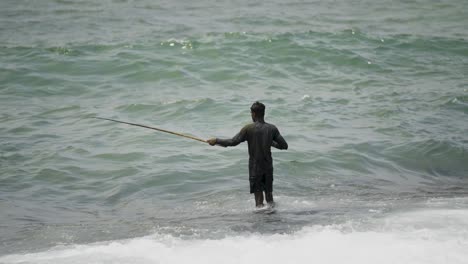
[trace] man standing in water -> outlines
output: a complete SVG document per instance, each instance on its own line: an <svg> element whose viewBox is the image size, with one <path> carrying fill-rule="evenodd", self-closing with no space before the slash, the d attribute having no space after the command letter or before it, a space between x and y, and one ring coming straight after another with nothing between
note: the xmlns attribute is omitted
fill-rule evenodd
<svg viewBox="0 0 468 264"><path fill-rule="evenodd" d="M263 192L265 192L265 197L269 206L274 207L273 194L273 164L271 154L271 147L282 149L287 149L288 145L275 125L269 124L264 121L265 105L257 101L251 107L251 115L253 122L243 127L240 132L231 139L225 139L213 138L206 141L211 145L220 145L224 147L235 146L245 141L248 141L249 161L249 171L250 193L254 193L255 199L256 207L260 208L264 206L263 201L264 199Z"/></svg>

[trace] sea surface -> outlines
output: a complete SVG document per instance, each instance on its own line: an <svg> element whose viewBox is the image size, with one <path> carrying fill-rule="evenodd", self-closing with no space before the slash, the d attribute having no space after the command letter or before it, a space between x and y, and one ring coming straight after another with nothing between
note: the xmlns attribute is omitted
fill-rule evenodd
<svg viewBox="0 0 468 264"><path fill-rule="evenodd" d="M396 0L273 0L269 1L225 0L172 1L79 0L4 0L0 2L0 263L294 263L468 263L468 10L466 0ZM230 138L251 121L249 107L257 99L266 105L266 121L275 124L289 144L288 151L273 150L276 214L256 213L253 198L249 193L247 143L231 148L212 147L204 143L138 127L92 118L103 117L158 127L206 139L213 137Z"/></svg>

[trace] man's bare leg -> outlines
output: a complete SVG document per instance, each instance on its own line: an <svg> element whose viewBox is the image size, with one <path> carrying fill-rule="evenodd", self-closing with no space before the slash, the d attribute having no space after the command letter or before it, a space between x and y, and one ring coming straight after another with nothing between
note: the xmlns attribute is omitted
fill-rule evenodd
<svg viewBox="0 0 468 264"><path fill-rule="evenodd" d="M259 208L263 207L264 206L263 202L264 198L263 196L263 192L255 192L254 195L255 195L255 199L256 207Z"/></svg>
<svg viewBox="0 0 468 264"><path fill-rule="evenodd" d="M265 192L265 195L266 201L270 207L274 207L273 193L271 192Z"/></svg>

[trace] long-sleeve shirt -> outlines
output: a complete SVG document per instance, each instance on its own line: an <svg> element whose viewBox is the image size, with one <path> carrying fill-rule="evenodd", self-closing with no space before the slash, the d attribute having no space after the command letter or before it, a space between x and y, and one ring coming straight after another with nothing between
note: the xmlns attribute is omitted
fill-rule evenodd
<svg viewBox="0 0 468 264"><path fill-rule="evenodd" d="M261 174L273 174L273 164L271 154L271 148L272 146L279 149L287 149L288 145L275 125L263 122L257 121L243 127L238 134L231 139L217 139L216 143L224 147L231 146L235 146L245 141L248 141L249 159L249 174L250 178L263 175Z"/></svg>

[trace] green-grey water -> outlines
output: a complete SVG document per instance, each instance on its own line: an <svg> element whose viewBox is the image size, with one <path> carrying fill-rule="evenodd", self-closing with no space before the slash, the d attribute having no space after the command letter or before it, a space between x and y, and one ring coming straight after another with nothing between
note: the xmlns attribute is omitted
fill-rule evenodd
<svg viewBox="0 0 468 264"><path fill-rule="evenodd" d="M468 240L468 121L468 17L465 0L435 1L206 1L23 1L0 2L0 263L222 263L249 263L257 257L273 263L296 262L343 263L466 263ZM248 192L247 144L225 149L149 130L91 118L97 116L150 125L205 138L234 136L250 119L250 105L258 99L267 105L266 120L276 125L290 145L287 151L273 151L275 170L274 193L278 206L275 215L254 214L254 200ZM257 250L260 244L269 253L265 256Z"/></svg>

